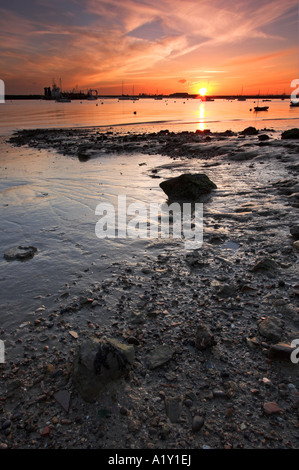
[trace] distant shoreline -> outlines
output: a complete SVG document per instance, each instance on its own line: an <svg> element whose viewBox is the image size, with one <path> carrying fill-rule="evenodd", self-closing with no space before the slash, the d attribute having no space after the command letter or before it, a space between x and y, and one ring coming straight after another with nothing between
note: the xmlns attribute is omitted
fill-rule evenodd
<svg viewBox="0 0 299 470"><path fill-rule="evenodd" d="M164 99L201 99L200 95L184 93L174 93L167 95L148 95L144 94L136 96L137 95L99 95L97 99L118 99L124 96L128 98L134 99L154 99L158 97ZM242 95L242 98L247 100L254 99L277 99L286 100L290 99L289 95L281 94L275 95L263 94L258 95ZM6 95L5 100L37 100L54 101L52 100L48 100L44 98L44 95ZM240 95L207 95L206 98L211 99L222 99L233 100L237 99L241 97ZM73 100L75 101L80 100L86 100L88 97L83 97L79 98Z"/></svg>

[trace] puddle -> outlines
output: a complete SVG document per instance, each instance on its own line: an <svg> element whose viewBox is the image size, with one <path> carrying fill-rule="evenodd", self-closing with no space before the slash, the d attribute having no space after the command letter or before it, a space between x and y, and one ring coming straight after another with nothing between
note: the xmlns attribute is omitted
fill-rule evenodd
<svg viewBox="0 0 299 470"><path fill-rule="evenodd" d="M234 251L239 249L239 244L231 241L228 241L219 247L224 250L232 250Z"/></svg>

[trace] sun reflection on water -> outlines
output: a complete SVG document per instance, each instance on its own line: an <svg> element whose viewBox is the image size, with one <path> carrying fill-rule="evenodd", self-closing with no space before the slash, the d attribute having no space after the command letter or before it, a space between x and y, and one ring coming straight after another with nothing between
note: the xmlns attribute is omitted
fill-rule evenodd
<svg viewBox="0 0 299 470"><path fill-rule="evenodd" d="M198 128L200 131L204 131L205 129L204 116L205 118L205 108L204 103L201 103L199 109L199 123Z"/></svg>

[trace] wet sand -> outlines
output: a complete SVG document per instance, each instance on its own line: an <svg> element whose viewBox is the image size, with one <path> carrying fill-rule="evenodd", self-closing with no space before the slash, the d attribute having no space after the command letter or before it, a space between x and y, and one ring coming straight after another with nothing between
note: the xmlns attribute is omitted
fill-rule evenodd
<svg viewBox="0 0 299 470"><path fill-rule="evenodd" d="M1 164L2 220L1 244L3 251L13 246L28 244L39 248L33 258L25 262L1 260L1 299L3 320L0 337L5 343L6 362L2 367L0 395L2 411L1 448L201 449L244 448L282 449L298 448L298 364L270 359L269 354L277 342L290 343L299 336L298 250L290 230L298 221L298 160L299 140L281 140L281 132L261 129L258 134L193 132L175 133L165 131L147 134L101 132L92 128L19 132L12 140L14 147L3 143L8 152ZM94 233L96 203L100 201L114 201L118 194L128 194L128 201L163 202L167 198L158 184L165 179L186 172L205 172L218 187L204 207L204 244L200 250L188 251L181 240L98 240ZM128 377L108 386L96 403L85 403L71 383L71 364L79 343L92 336L116 338L135 347L135 360ZM153 371L148 366L148 355L163 343L172 350L172 358ZM201 351L196 347L197 327L201 323L212 332L214 344ZM55 397L61 389L70 400L67 411ZM171 411L173 403L178 403L179 417L174 417ZM203 426L195 430L196 417L202 418Z"/></svg>

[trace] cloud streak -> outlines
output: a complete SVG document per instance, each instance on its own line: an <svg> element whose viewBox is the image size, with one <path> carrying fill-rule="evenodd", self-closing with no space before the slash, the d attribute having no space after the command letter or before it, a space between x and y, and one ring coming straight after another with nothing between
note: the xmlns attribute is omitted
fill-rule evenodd
<svg viewBox="0 0 299 470"><path fill-rule="evenodd" d="M246 61L249 57L251 62L269 62L290 53L297 54L294 47L295 27L292 15L296 11L297 0L280 1L276 0L253 1L191 0L116 0L51 0L28 0L24 9L13 7L17 2L10 3L5 0L0 11L0 38L1 42L0 57L3 67L3 77L7 82L8 88L23 83L29 89L33 80L40 86L48 85L53 76L61 76L66 86L71 87L78 83L82 87L93 86L111 88L119 86L122 79L143 83L153 80L166 84L168 77L173 77L172 87L178 83L183 74L187 81L179 85L183 87L187 82L190 87L196 77L205 74L225 74L229 71L238 77L240 67L246 67Z"/></svg>

